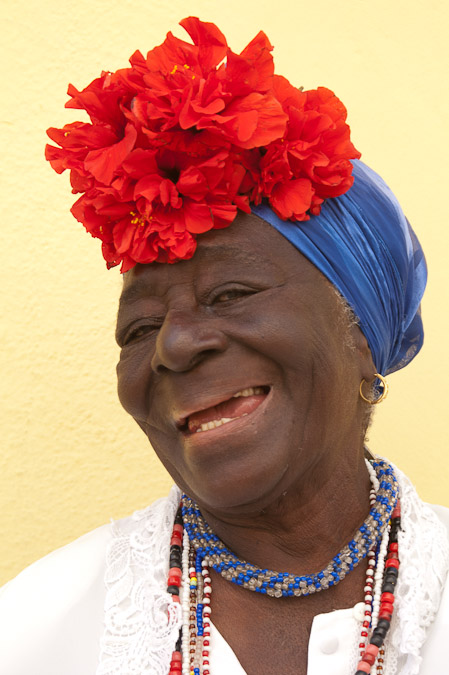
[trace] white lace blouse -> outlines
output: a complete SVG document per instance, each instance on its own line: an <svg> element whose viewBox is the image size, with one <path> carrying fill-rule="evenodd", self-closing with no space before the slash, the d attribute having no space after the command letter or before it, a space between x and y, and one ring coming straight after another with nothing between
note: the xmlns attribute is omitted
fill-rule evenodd
<svg viewBox="0 0 449 675"><path fill-rule="evenodd" d="M177 638L181 618L179 605L173 604L165 589L168 566L169 538L179 498L179 491L174 487L169 496L126 519L97 529L30 566L0 591L0 674L8 675L167 675L171 653ZM396 611L386 645L385 675L422 675L449 674L448 644L449 632L449 510L442 507L430 507L421 501L407 478L397 470L401 490L402 532L400 536L401 572L396 592ZM350 608L319 615L314 618L309 644L308 675L320 675L325 672L335 675L349 675L355 672L358 640L363 614L363 603ZM237 657L216 628L212 626L210 668L212 675L246 675Z"/></svg>

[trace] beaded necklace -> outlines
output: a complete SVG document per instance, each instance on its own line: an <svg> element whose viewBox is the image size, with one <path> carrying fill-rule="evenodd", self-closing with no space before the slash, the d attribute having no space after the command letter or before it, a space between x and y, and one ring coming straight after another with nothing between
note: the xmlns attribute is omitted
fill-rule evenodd
<svg viewBox="0 0 449 675"><path fill-rule="evenodd" d="M399 565L397 534L400 527L400 508L397 483L392 467L382 459L366 463L372 484L370 495L370 513L349 544L319 573L301 577L260 568L238 558L226 548L204 519L195 502L186 495L182 496L181 504L175 518L170 545L170 566L167 589L175 602L180 602L180 588L183 588L182 606L183 624L171 661L169 675L210 675L209 665L210 625L212 582L209 572L210 566L226 579L249 590L266 594L275 598L306 595L323 590L341 581L363 558L369 557L364 592L365 609L359 646L360 658L355 675L369 674L376 664L377 675L383 674L384 652L383 644L391 622L394 602L394 589L397 581Z"/></svg>

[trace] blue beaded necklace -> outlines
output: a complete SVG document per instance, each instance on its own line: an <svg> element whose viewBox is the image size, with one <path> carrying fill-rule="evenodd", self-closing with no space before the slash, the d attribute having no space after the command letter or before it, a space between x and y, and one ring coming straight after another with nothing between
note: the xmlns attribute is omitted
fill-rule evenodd
<svg viewBox="0 0 449 675"><path fill-rule="evenodd" d="M277 598L293 596L300 597L324 590L338 583L364 559L375 544L379 543L398 498L398 485L392 466L384 460L377 459L370 462L366 461L371 473L376 473L375 501L367 518L351 540L320 572L301 576L286 572L282 573L259 568L233 554L213 531L203 517L195 501L185 494L182 497L182 518L192 546L196 552L197 560L202 561L226 579L249 590Z"/></svg>

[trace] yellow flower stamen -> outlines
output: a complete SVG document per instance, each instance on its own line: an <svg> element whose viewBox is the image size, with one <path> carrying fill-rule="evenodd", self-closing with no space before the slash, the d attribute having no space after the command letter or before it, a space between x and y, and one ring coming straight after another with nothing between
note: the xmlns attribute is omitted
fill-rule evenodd
<svg viewBox="0 0 449 675"><path fill-rule="evenodd" d="M130 220L131 224L141 227L145 226L145 218L142 216L138 215L134 212L130 212L130 216L131 215L135 216Z"/></svg>

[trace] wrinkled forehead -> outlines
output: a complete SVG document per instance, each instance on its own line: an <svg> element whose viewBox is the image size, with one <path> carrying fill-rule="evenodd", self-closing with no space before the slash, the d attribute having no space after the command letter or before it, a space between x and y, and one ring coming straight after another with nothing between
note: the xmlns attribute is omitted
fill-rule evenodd
<svg viewBox="0 0 449 675"><path fill-rule="evenodd" d="M199 236L197 248L191 259L173 263L153 263L146 265L139 264L123 275L123 289L121 297L121 304L131 301L145 289L150 286L156 291L164 287L210 274L219 270L233 275L256 270L261 275L269 273L281 281L283 277L293 274L322 276L313 264L308 261L290 242L268 223L256 215L240 213L230 227L220 230L212 230Z"/></svg>

